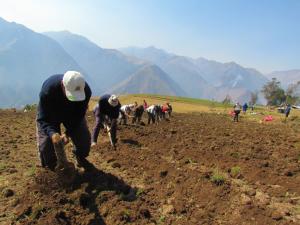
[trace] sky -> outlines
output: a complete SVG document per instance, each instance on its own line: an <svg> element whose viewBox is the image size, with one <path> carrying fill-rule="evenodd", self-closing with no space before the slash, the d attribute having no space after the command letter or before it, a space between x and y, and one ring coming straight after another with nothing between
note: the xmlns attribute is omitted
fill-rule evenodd
<svg viewBox="0 0 300 225"><path fill-rule="evenodd" d="M236 62L246 67L255 68L264 73L279 70L300 69L300 0L0 0L0 17L6 20L20 23L37 32L69 30L68 31L82 35L104 48L119 48L131 46L145 47L154 46L179 55L189 56L194 58L201 57L222 62Z"/></svg>

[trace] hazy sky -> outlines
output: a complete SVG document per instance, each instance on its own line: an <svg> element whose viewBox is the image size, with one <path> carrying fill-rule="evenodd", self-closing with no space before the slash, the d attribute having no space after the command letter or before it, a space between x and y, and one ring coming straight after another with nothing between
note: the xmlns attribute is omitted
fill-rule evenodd
<svg viewBox="0 0 300 225"><path fill-rule="evenodd" d="M152 45L177 54L195 57L203 57L223 62L234 61L244 66L256 68L263 72L269 72L275 70L300 69L300 0L0 0L0 16L7 20L23 24L37 32L66 30L83 35L104 48L116 48L132 46L146 47Z"/></svg>

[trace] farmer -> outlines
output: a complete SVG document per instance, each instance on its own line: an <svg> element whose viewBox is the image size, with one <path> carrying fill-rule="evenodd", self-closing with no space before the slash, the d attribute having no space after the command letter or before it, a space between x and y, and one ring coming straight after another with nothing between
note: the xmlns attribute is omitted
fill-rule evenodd
<svg viewBox="0 0 300 225"><path fill-rule="evenodd" d="M285 111L285 118L287 119L290 113L291 109L291 105L289 104L287 104Z"/></svg>
<svg viewBox="0 0 300 225"><path fill-rule="evenodd" d="M123 105L120 109L120 116L121 116L119 124L121 124L123 120L123 124L126 125L127 123L127 118L132 116L130 114L134 111L135 107L135 104L130 104L126 105Z"/></svg>
<svg viewBox="0 0 300 225"><path fill-rule="evenodd" d="M152 120L153 125L155 122L158 123L160 115L161 109L162 108L158 105L152 105L150 106L146 109L148 116L148 123L149 125Z"/></svg>
<svg viewBox="0 0 300 225"><path fill-rule="evenodd" d="M133 119L132 120L132 124L137 123L141 123L141 119L144 111L144 106L142 105L138 106L137 106L134 111Z"/></svg>
<svg viewBox="0 0 300 225"><path fill-rule="evenodd" d="M245 114L248 108L248 103L247 105L246 101L242 107L243 113Z"/></svg>
<svg viewBox="0 0 300 225"><path fill-rule="evenodd" d="M163 119L166 119L166 115L167 113L170 118L172 110L172 109L171 105L167 102L167 103L161 106L161 115Z"/></svg>
<svg viewBox="0 0 300 225"><path fill-rule="evenodd" d="M143 101L144 110L146 110L148 107L148 105L145 99Z"/></svg>
<svg viewBox="0 0 300 225"><path fill-rule="evenodd" d="M238 101L234 106L233 109L234 107L234 117L233 121L236 122L234 121L238 122L238 118L241 111L241 106Z"/></svg>
<svg viewBox="0 0 300 225"><path fill-rule="evenodd" d="M168 107L168 111L167 112L169 116L170 117L171 117L172 109L172 105L171 104L167 102L168 103L166 103Z"/></svg>
<svg viewBox="0 0 300 225"><path fill-rule="evenodd" d="M111 95L108 94L101 96L97 105L94 110L95 121L95 125L93 129L92 138L92 142L91 146L95 146L97 142L98 136L101 128L105 128L106 127L111 139L111 143L114 148L115 148L116 140L117 120L118 118L121 105L116 95Z"/></svg>
<svg viewBox="0 0 300 225"><path fill-rule="evenodd" d="M48 78L43 84L39 96L39 102L37 112L37 138L39 154L42 166L51 169L49 170L54 170L58 162L60 162L61 158L60 154L56 154L56 146L62 146L68 142L68 137L70 137L74 145L73 152L76 158L79 167L82 167L86 169L90 168L91 164L86 158L89 154L90 148L91 138L85 118L86 111L88 107L89 100L91 96L91 90L89 86L85 81L84 77L79 72L73 71L68 71L64 74L54 75ZM65 134L61 134L60 124L63 124L66 129Z"/></svg>

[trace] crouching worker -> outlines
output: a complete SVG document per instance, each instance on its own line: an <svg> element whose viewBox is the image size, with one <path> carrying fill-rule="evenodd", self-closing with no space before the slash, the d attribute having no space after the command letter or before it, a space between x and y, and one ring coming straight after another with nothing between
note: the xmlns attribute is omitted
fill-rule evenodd
<svg viewBox="0 0 300 225"><path fill-rule="evenodd" d="M110 95L106 94L101 97L100 98L98 103L94 110L95 122L95 124L92 135L92 142L91 146L95 146L96 145L99 134L101 128L106 128L109 136L112 147L115 148L116 143L117 121L118 118L121 105L116 95Z"/></svg>
<svg viewBox="0 0 300 225"><path fill-rule="evenodd" d="M83 167L85 170L93 168L93 165L85 158L89 155L91 138L85 118L86 111L88 107L88 103L91 96L91 90L89 86L85 81L84 77L79 72L73 71L68 71L63 75L54 75L48 78L43 84L40 93L37 114L37 138L39 154L42 166L54 170L67 168L70 164L67 160L64 150L64 146L70 137L74 145L73 152L76 158L79 167ZM60 127L62 123L66 129L66 133L62 135Z"/></svg>
<svg viewBox="0 0 300 225"><path fill-rule="evenodd" d="M159 120L161 112L161 107L158 105L152 105L150 106L146 109L148 116L148 124L150 124L151 120L154 125L155 121L157 124L159 121Z"/></svg>
<svg viewBox="0 0 300 225"><path fill-rule="evenodd" d="M121 125L122 121L124 125L127 125L127 118L129 117L133 117L130 114L134 111L135 107L135 105L134 104L131 104L127 105L123 105L120 109L120 120L119 124Z"/></svg>
<svg viewBox="0 0 300 225"><path fill-rule="evenodd" d="M172 111L172 107L167 101L167 103L161 106L162 117L163 119L167 119L166 117L166 113L170 119Z"/></svg>
<svg viewBox="0 0 300 225"><path fill-rule="evenodd" d="M141 121L144 110L144 106L143 105L139 105L141 106L138 106L135 108L134 113L132 120L132 124L138 123L136 124L141 124Z"/></svg>

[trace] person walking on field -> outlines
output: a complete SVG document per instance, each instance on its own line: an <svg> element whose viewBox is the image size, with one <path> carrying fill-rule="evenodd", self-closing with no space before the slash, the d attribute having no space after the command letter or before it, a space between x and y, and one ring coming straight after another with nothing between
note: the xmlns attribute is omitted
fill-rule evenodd
<svg viewBox="0 0 300 225"><path fill-rule="evenodd" d="M95 125L93 129L92 136L92 142L91 146L95 146L96 145L99 134L101 128L106 128L110 137L111 144L113 148L115 148L116 142L117 120L119 116L121 105L116 95L111 95L107 94L100 97L99 101L94 110L95 121Z"/></svg>
<svg viewBox="0 0 300 225"><path fill-rule="evenodd" d="M248 108L248 104L246 103L245 102L243 106L242 107L244 115L245 114Z"/></svg>
<svg viewBox="0 0 300 225"><path fill-rule="evenodd" d="M39 96L39 102L37 110L37 117L36 121L37 129L37 142L42 167L48 168L51 170L55 170L57 166L65 167L66 160L63 147L68 141L70 136L74 146L73 152L76 158L79 167L83 167L85 169L89 169L92 165L86 158L89 154L90 150L91 138L85 117L86 112L92 92L89 86L85 81L84 77L79 72L73 71L68 71L64 74L54 75L48 78L43 84ZM63 124L66 129L66 133L62 135L60 125ZM60 149L59 153L57 149Z"/></svg>
<svg viewBox="0 0 300 225"><path fill-rule="evenodd" d="M241 106L238 101L234 106L233 109L234 107L234 117L233 121L236 122L234 121L238 122L240 111L241 113Z"/></svg>

